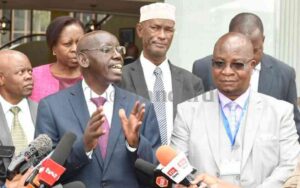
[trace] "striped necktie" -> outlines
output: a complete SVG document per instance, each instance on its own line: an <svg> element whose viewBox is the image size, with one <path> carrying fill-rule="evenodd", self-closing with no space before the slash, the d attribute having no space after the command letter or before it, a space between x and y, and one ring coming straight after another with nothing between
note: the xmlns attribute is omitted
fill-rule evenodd
<svg viewBox="0 0 300 188"><path fill-rule="evenodd" d="M164 145L168 144L167 135L167 128L166 109L166 93L164 87L164 85L162 79L162 70L158 67L156 67L155 71L154 69L154 74L156 78L155 80L153 92L152 96L152 100L156 114L160 130L161 141L162 145Z"/></svg>
<svg viewBox="0 0 300 188"><path fill-rule="evenodd" d="M103 124L102 123L102 127L106 132L105 134L99 137L98 142L101 153L103 159L105 159L107 150L107 146L109 137L109 133L110 129L108 120L107 119L105 115L105 120ZM98 97L94 98L91 98L91 100L97 107L102 106L105 104L106 100L104 97Z"/></svg>
<svg viewBox="0 0 300 188"><path fill-rule="evenodd" d="M15 153L18 154L24 149L27 147L27 143L28 143L25 133L20 123L18 115L20 111L20 108L17 106L13 106L15 107L11 107L10 110L13 114L14 115L13 120L11 131L11 132L13 143L16 149L15 148Z"/></svg>

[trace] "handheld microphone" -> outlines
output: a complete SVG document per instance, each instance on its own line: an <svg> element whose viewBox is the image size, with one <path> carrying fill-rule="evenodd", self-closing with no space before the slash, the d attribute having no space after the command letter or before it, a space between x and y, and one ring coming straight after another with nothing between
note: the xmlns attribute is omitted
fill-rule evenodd
<svg viewBox="0 0 300 188"><path fill-rule="evenodd" d="M186 186L190 186L192 181L194 180L193 174L197 171L190 165L190 164L184 153L179 153L177 154L175 150L169 146L165 145L159 147L156 152L156 156L161 165L165 166L162 170L163 173L172 180L176 183L182 184L182 185ZM197 185L198 186L202 185L200 181Z"/></svg>
<svg viewBox="0 0 300 188"><path fill-rule="evenodd" d="M49 187L53 186L54 183L57 182L61 175L64 173L65 169L63 166L70 153L72 149L73 143L74 143L76 139L76 135L70 132L64 134L60 141L57 145L52 155L48 158L42 161L41 165L36 169L33 172L26 180L24 185L30 187Z"/></svg>
<svg viewBox="0 0 300 188"><path fill-rule="evenodd" d="M53 187L51 188L86 188L86 187L82 182L78 181L76 181L62 185L60 184Z"/></svg>
<svg viewBox="0 0 300 188"><path fill-rule="evenodd" d="M18 174L23 174L32 166L33 166L37 165L40 161L42 159L51 151L52 147L52 140L45 134L40 134L36 139L31 142L27 148L22 151L17 155L13 158L7 169L7 177L10 181L11 180Z"/></svg>
<svg viewBox="0 0 300 188"><path fill-rule="evenodd" d="M156 167L156 166L151 163L146 161L142 159L137 159L134 164L136 169L143 174L141 174L139 175L143 176L143 180L146 180L147 181L147 185L151 186L153 188L170 188L172 187L172 183L171 182L161 171L161 166ZM146 181L142 181L144 182Z"/></svg>

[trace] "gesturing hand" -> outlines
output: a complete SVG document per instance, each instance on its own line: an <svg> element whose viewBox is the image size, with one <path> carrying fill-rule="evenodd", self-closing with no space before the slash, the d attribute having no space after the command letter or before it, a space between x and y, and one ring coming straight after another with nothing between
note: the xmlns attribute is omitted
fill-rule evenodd
<svg viewBox="0 0 300 188"><path fill-rule="evenodd" d="M126 140L130 147L137 148L139 143L139 130L142 123L145 111L145 104L140 104L140 102L138 101L136 101L131 113L127 119L126 114L124 109L120 109L119 111L119 115Z"/></svg>
<svg viewBox="0 0 300 188"><path fill-rule="evenodd" d="M103 122L104 124L105 118L104 111L102 106L100 106L92 115L88 123L83 136L85 151L88 152L95 148L96 147L98 142L98 138L102 135L106 133L106 132L102 127Z"/></svg>

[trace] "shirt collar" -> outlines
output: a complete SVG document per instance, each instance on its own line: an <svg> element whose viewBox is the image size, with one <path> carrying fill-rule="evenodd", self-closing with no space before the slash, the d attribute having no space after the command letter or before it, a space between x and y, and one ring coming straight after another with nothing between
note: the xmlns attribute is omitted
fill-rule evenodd
<svg viewBox="0 0 300 188"><path fill-rule="evenodd" d="M220 100L222 108L223 108L232 102L234 102L238 104L238 105L241 109L244 108L245 104L246 103L248 98L250 94L250 86L243 94L233 101L220 92L218 91L219 100Z"/></svg>
<svg viewBox="0 0 300 188"><path fill-rule="evenodd" d="M87 84L85 80L83 78L82 83L82 85L84 93L89 93L89 96L86 96L86 99L89 99L101 96L102 97L106 99L106 101L111 102L113 102L114 98L114 94L115 90L113 86L111 85L113 84L109 84L108 88L100 95L99 95L92 90Z"/></svg>
<svg viewBox="0 0 300 188"><path fill-rule="evenodd" d="M5 100L0 94L0 100L4 113L6 113L10 111L11 107L16 106L18 106L20 109L20 111L24 110L28 104L26 98L23 98L18 104L14 105L13 105Z"/></svg>
<svg viewBox="0 0 300 188"><path fill-rule="evenodd" d="M254 70L260 71L261 69L261 63L258 63L254 68Z"/></svg>
<svg viewBox="0 0 300 188"><path fill-rule="evenodd" d="M143 51L140 56L140 60L143 68L143 70L147 70L146 73L147 74L151 74L152 76L154 71L157 66L153 63L147 59L145 57L143 53ZM162 76L164 73L165 72L169 70L169 66L168 59L167 57L158 67L160 67L162 71Z"/></svg>

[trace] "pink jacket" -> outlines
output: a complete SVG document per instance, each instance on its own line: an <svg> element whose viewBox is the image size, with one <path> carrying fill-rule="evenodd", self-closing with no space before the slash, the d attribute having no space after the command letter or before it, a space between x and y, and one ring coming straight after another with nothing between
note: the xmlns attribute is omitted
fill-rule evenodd
<svg viewBox="0 0 300 188"><path fill-rule="evenodd" d="M60 85L59 80L52 75L50 70L50 66L53 64L45 64L47 65L43 65L33 68L32 76L33 76L34 85L32 93L30 97L31 100L38 102L43 98L51 94L58 92L60 89Z"/></svg>

